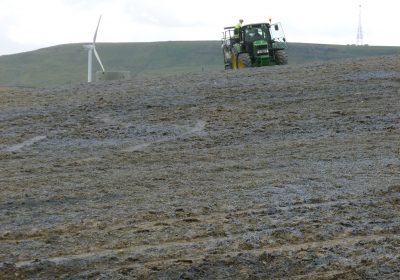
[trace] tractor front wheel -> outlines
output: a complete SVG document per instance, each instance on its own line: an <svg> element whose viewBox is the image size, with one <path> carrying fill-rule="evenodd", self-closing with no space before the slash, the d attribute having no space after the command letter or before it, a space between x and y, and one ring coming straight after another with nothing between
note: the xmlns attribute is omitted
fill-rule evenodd
<svg viewBox="0 0 400 280"><path fill-rule="evenodd" d="M288 58L286 52L282 50L279 50L275 52L275 63L278 65L283 65L288 64Z"/></svg>
<svg viewBox="0 0 400 280"><path fill-rule="evenodd" d="M251 67L251 61L250 57L248 53L241 53L238 55L237 62L238 60L237 67L239 69L241 69Z"/></svg>

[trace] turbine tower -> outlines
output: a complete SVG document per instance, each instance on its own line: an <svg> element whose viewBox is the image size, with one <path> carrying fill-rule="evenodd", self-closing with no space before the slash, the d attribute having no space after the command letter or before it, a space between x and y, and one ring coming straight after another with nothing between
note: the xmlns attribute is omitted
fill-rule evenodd
<svg viewBox="0 0 400 280"><path fill-rule="evenodd" d="M91 83L92 81L92 55L94 51L94 53L104 73L105 71L104 67L96 50L96 46L95 46L97 35L98 30L101 18L101 16L100 16L96 30L94 35L92 44L84 45L84 48L88 50L88 83Z"/></svg>
<svg viewBox="0 0 400 280"><path fill-rule="evenodd" d="M363 33L362 28L361 15L361 11L362 5L359 5L359 21L357 35L357 41L356 45L361 46L363 45Z"/></svg>

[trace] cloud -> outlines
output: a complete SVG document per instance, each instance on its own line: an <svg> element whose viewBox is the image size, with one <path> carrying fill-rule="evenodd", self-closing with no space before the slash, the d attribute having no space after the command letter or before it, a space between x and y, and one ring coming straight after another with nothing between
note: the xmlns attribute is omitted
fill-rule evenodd
<svg viewBox="0 0 400 280"><path fill-rule="evenodd" d="M189 1L176 1L172 0L168 1L159 1L155 0L153 1L126 1L125 6L127 11L135 23L154 25L163 28L167 27L168 28L174 27L175 28L197 26L204 24L207 20L204 20L206 10L199 6L199 0L194 3Z"/></svg>

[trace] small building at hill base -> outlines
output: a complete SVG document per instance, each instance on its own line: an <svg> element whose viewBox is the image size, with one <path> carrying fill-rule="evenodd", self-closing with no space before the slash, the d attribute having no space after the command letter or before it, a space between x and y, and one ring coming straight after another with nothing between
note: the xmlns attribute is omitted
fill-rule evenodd
<svg viewBox="0 0 400 280"><path fill-rule="evenodd" d="M131 79L131 75L130 71L106 71L108 72L97 71L96 74L96 82L98 82L117 81L127 80Z"/></svg>

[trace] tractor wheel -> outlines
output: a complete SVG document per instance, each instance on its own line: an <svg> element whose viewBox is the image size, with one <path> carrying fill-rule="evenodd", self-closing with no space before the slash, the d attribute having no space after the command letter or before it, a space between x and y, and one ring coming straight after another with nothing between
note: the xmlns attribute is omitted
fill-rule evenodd
<svg viewBox="0 0 400 280"><path fill-rule="evenodd" d="M288 64L288 58L286 52L282 50L279 50L275 52L275 63L278 65L283 65Z"/></svg>
<svg viewBox="0 0 400 280"><path fill-rule="evenodd" d="M251 67L251 61L250 57L248 53L240 53L238 57L238 59L237 68L240 69Z"/></svg>

